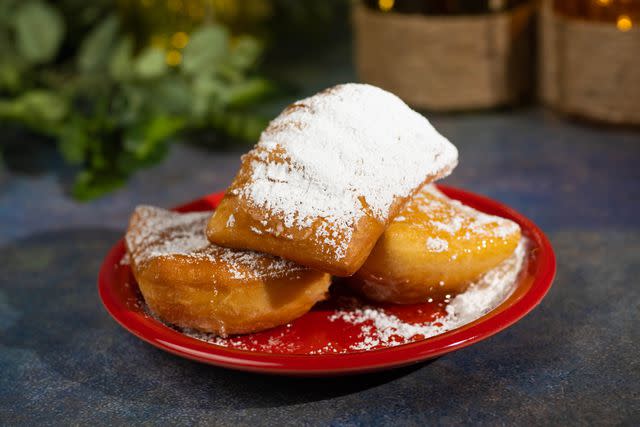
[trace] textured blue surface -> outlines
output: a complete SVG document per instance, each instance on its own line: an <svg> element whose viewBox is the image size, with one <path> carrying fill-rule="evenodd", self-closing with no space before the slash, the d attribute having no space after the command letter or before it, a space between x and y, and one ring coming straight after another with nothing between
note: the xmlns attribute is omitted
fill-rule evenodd
<svg viewBox="0 0 640 427"><path fill-rule="evenodd" d="M558 255L558 275L550 294L534 312L508 330L484 342L424 364L392 372L355 377L318 380L277 378L228 371L183 360L150 347L121 329L101 308L96 289L96 276L102 257L122 232L132 208L141 202L170 206L226 187L238 167L239 153L214 153L187 146L175 146L165 164L139 173L125 189L89 204L74 203L65 193L66 172L51 154L35 170L4 172L0 192L0 424L127 424L131 423L276 425L505 424L537 425L614 424L640 424L640 221L640 133L598 128L562 121L546 111L531 109L507 113L489 113L433 117L433 124L459 146L462 162L448 182L504 201L536 221L550 236Z"/></svg>

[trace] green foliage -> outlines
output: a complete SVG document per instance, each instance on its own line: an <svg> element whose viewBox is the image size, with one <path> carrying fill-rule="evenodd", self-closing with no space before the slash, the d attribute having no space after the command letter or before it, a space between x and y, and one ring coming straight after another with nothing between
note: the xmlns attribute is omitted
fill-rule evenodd
<svg viewBox="0 0 640 427"><path fill-rule="evenodd" d="M115 47L109 64L108 65L110 75L109 77L117 81L125 82L131 77L133 65L133 40L129 37L123 37Z"/></svg>
<svg viewBox="0 0 640 427"><path fill-rule="evenodd" d="M24 60L32 64L41 64L52 60L57 53L64 34L64 27L63 20L58 11L48 4L41 1L25 1L18 6L15 12L15 35L18 51Z"/></svg>
<svg viewBox="0 0 640 427"><path fill-rule="evenodd" d="M224 27L211 25L207 25L195 31L192 35L191 40L184 51L183 70L187 73L193 75L202 73L207 74L215 72L219 66L220 62L225 59L228 53L229 36L227 31Z"/></svg>
<svg viewBox="0 0 640 427"><path fill-rule="evenodd" d="M40 128L44 131L48 130L45 124L59 122L66 117L68 110L67 100L56 93L52 91L35 89L24 93L11 101L0 101L0 116L12 119L16 121L20 121L35 128Z"/></svg>
<svg viewBox="0 0 640 427"><path fill-rule="evenodd" d="M134 71L136 76L141 79L153 79L162 76L167 71L167 65L166 65L163 51L157 48L149 47L142 52L136 59L133 64Z"/></svg>
<svg viewBox="0 0 640 427"><path fill-rule="evenodd" d="M118 37L119 23L118 19L114 16L109 16L93 29L83 41L80 46L77 58L77 63L79 71L84 72L92 72L99 71L101 67L104 67L109 59L109 55Z"/></svg>
<svg viewBox="0 0 640 427"><path fill-rule="evenodd" d="M89 200L121 186L134 171L158 162L165 156L169 144L185 131L214 129L235 139L255 140L268 121L253 112L256 105L275 91L270 81L254 74L263 49L261 43L250 36L231 37L226 27L212 23L196 28L182 54L182 64L174 67L167 65L164 50L149 46L138 50L116 15L99 12L95 3L67 0L61 4L73 4L77 13L67 15L42 0L3 0L0 4L0 121L18 122L36 131L54 137L64 160L79 168L72 194L80 200ZM67 40L71 30L82 32L73 35L78 41ZM109 12L108 1L102 12Z"/></svg>

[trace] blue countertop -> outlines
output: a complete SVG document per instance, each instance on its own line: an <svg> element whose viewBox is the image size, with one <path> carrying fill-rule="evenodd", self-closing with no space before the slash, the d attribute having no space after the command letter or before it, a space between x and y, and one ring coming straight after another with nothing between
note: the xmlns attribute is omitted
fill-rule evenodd
<svg viewBox="0 0 640 427"><path fill-rule="evenodd" d="M15 159L0 181L0 425L37 424L123 424L316 425L465 424L546 425L613 424L638 425L640 421L640 199L640 133L569 122L537 107L515 111L431 116L433 124L460 148L460 166L445 182L499 199L530 217L548 233L558 256L558 273L553 288L537 309L511 328L483 342L424 364L385 373L332 379L290 379L235 372L183 360L144 344L117 325L104 311L97 296L96 275L103 256L122 233L133 206L144 202L168 207L226 187L237 169L240 152L213 152L187 145L175 145L165 163L137 174L125 188L92 203L76 203L67 195L68 173L52 153Z"/></svg>

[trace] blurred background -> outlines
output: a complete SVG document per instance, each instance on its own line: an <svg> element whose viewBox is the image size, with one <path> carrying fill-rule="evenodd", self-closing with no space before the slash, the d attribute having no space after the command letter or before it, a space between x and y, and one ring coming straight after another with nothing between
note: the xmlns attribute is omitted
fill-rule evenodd
<svg viewBox="0 0 640 427"><path fill-rule="evenodd" d="M632 129L640 124L640 0L307 0L93 0L0 0L0 108L2 168L16 173L55 166L65 193L77 200L92 200L125 186L135 171L164 161L172 142L196 144L211 150L244 152L258 137L265 124L289 102L333 84L355 80L374 84L396 93L415 108L436 117L458 117L488 111L508 117L511 112L542 104L561 120L579 119L587 124Z"/></svg>
<svg viewBox="0 0 640 427"><path fill-rule="evenodd" d="M0 0L0 368L0 421L0 425L202 424L341 425L430 424L457 425L638 425L640 309L640 221L640 0ZM291 102L333 85L353 81L368 82L397 93L458 147L461 162L445 183L491 197L530 217L551 239L559 263L555 283L543 303L520 323L488 341L427 363L387 374L323 382L256 377L183 361L148 346L116 325L101 307L94 282L106 253L121 237L134 207L142 203L169 208L227 188L237 171L241 157L255 142L266 123Z"/></svg>

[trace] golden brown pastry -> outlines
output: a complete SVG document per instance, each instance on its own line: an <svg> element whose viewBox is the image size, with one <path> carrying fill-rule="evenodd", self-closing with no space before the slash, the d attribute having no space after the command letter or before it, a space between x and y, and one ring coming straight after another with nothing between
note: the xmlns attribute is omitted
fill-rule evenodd
<svg viewBox="0 0 640 427"><path fill-rule="evenodd" d="M519 225L510 220L485 214L448 198L430 184L424 187L407 205L405 209L395 218L378 242L362 267L347 283L354 288L373 300L405 304L423 302L434 296L459 293L465 290L468 283L499 264L513 254L521 237Z"/></svg>
<svg viewBox="0 0 640 427"><path fill-rule="evenodd" d="M134 211L126 236L126 243L133 273L149 309L164 321L178 326L221 335L251 333L284 324L304 314L317 302L325 298L330 284L330 275L275 257L255 252L223 248L209 243L203 233L211 212L181 214L149 206L140 206Z"/></svg>
<svg viewBox="0 0 640 427"><path fill-rule="evenodd" d="M376 87L360 84L346 84L334 87L291 105L272 121L253 150L243 156L241 168L208 224L207 235L211 242L227 247L250 249L275 255L340 276L350 276L361 266L390 221L423 184L446 175L457 165L457 150L450 142L436 131L424 117L412 110L397 97Z"/></svg>

